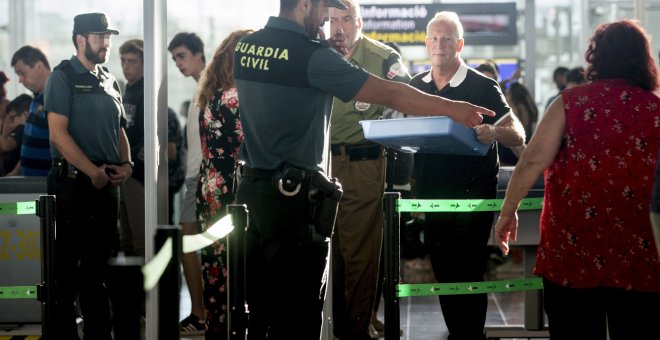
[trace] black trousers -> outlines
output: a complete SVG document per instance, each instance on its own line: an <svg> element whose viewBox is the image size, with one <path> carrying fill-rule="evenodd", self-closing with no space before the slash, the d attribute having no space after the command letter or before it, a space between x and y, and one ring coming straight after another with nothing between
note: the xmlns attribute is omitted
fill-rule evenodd
<svg viewBox="0 0 660 340"><path fill-rule="evenodd" d="M84 323L83 329L84 339L105 340L111 339L111 321L109 301L105 283L107 272L107 263L118 244L117 220L118 214L118 190L109 184L98 191L92 184L90 179L79 173L76 179L62 176L59 166L54 166L50 171L48 177L48 193L56 196L56 248L55 253L56 299L55 314L57 328L53 334L48 334L48 338L62 340L79 339L77 329L74 302L78 296Z"/></svg>
<svg viewBox="0 0 660 340"><path fill-rule="evenodd" d="M488 256L487 244L494 218L493 212L464 212L458 213L436 212L426 214L424 242L431 261L436 280L440 283L463 282L483 282ZM488 301L487 294L472 294L468 295L439 295L440 306L449 332L449 340L478 340L485 339L484 330ZM417 193L417 198L436 199L442 198L461 199L487 199L496 197L496 182L485 181L482 185L476 185L448 188L436 187L431 179L430 183L421 183Z"/></svg>
<svg viewBox="0 0 660 340"><path fill-rule="evenodd" d="M243 177L238 187L236 202L246 204L249 212L249 224L246 236L246 295L250 313L248 339L318 339L320 334L324 296L323 281L329 245L325 242L310 242L307 218L308 208L307 188L305 186L296 196L286 197L277 191L269 178Z"/></svg>
<svg viewBox="0 0 660 340"><path fill-rule="evenodd" d="M605 340L607 329L609 330L609 339L614 340L641 339L660 339L660 329L657 324L660 320L660 293L633 291L628 291L617 288L588 288L580 289L563 287L544 278L544 308L548 317L550 337L554 340Z"/></svg>
<svg viewBox="0 0 660 340"><path fill-rule="evenodd" d="M492 212L481 212L479 213L432 213L426 215L426 226L424 236L436 280L441 283L462 282L483 282L487 256L487 243L494 217ZM449 339L468 339L473 340L486 339L483 330L486 318L488 299L486 294L472 294L468 295L439 295L440 306L449 332Z"/></svg>

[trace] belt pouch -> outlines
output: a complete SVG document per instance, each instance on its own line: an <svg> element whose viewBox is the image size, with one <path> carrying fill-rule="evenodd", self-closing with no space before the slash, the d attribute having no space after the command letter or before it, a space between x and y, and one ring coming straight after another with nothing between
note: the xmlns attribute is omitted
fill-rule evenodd
<svg viewBox="0 0 660 340"><path fill-rule="evenodd" d="M314 231L324 239L330 238L332 234L339 204L343 191L341 185L336 178L329 179L323 172L318 171L312 174L310 182L309 197L310 206L309 211L309 218L310 224L314 226Z"/></svg>

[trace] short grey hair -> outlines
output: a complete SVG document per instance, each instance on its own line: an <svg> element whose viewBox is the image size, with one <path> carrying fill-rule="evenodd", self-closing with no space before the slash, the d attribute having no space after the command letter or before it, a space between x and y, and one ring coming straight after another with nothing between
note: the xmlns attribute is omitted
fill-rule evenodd
<svg viewBox="0 0 660 340"><path fill-rule="evenodd" d="M434 17L428 22L426 31L428 35L430 26L436 22L448 22L453 24L456 28L458 35L458 39L463 39L464 30L462 25L456 12L450 11L443 11L436 13Z"/></svg>

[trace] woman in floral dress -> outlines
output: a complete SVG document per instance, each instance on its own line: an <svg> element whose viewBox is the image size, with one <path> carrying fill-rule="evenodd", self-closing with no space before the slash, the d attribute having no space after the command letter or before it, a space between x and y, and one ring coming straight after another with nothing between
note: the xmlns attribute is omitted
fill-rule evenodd
<svg viewBox="0 0 660 340"><path fill-rule="evenodd" d="M234 49L239 40L245 35L250 34L253 30L239 30L230 34L216 50L212 61L203 73L196 100L200 108L200 133L203 158L201 162L196 204L199 222L205 231L226 214L226 206L234 201L233 187L234 167L238 157L238 151L243 138L239 117L239 103L232 74ZM226 312L227 297L226 292L226 248L224 239L220 239L211 245L201 250L202 269L204 284L204 305L206 314L206 339L227 339Z"/></svg>

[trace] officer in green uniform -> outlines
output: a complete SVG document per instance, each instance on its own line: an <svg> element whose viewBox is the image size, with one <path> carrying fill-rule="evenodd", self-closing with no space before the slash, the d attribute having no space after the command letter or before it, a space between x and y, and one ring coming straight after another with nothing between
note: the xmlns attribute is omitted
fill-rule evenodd
<svg viewBox="0 0 660 340"><path fill-rule="evenodd" d="M334 98L331 120L331 133L332 173L342 184L343 192L332 241L333 323L335 336L342 338L369 338L369 327L376 297L383 226L382 198L384 189L386 163L382 146L366 140L359 120L375 120L382 117L387 107L356 100L345 102ZM407 83L410 77L397 52L390 47L363 35L359 3L355 0L343 0L349 7L345 10L330 8L330 44L343 54L346 60L384 79Z"/></svg>

